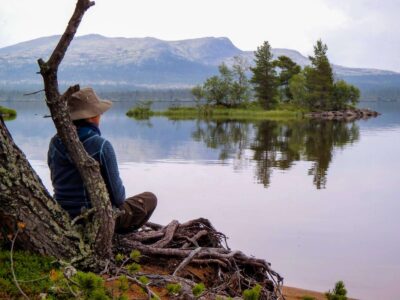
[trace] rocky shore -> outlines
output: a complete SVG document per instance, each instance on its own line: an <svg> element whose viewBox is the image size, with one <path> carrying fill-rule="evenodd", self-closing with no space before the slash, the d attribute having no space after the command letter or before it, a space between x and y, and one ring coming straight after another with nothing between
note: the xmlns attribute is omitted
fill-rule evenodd
<svg viewBox="0 0 400 300"><path fill-rule="evenodd" d="M376 117L381 114L377 112L369 109L345 109L347 110L331 111L317 112L313 112L306 114L306 118L307 117L315 119L332 120L338 120L351 121L361 119L367 119L372 117Z"/></svg>

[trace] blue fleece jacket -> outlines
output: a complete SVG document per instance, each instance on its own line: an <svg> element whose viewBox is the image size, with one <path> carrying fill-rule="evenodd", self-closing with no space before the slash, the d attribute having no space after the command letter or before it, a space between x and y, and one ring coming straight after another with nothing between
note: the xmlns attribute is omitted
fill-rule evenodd
<svg viewBox="0 0 400 300"><path fill-rule="evenodd" d="M70 215L73 218L80 214L83 208L90 208L91 204L79 172L72 161L68 153L66 148L57 135L55 135L50 142L48 154L48 163L51 173L51 178L54 190L54 197L59 203ZM90 123L86 123L77 128L79 138L89 155L99 162L102 176L106 184L112 204L118 207L125 201L125 190L119 175L117 162L114 150L110 142L103 138L98 127Z"/></svg>

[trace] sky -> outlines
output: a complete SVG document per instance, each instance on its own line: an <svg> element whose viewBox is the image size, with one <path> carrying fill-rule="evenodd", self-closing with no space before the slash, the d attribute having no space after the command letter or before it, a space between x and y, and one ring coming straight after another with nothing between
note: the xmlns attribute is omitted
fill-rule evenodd
<svg viewBox="0 0 400 300"><path fill-rule="evenodd" d="M275 48L286 48L298 50L305 55L311 54L316 40L321 39L328 45L328 55L332 63L353 67L376 68L400 72L400 4L400 0L200 0L97 0L96 5L88 10L78 31L78 35L96 33L111 37L153 37L165 40L177 40L210 36L219 37L228 37L240 50L254 50L266 40ZM39 37L59 34L63 32L76 4L76 0L0 0L0 48Z"/></svg>

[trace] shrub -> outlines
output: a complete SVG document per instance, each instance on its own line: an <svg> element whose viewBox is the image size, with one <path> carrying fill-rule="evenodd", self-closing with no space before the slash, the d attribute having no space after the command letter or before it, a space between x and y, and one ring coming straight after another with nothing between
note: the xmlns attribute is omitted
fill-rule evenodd
<svg viewBox="0 0 400 300"><path fill-rule="evenodd" d="M132 263L128 265L126 266L128 267L126 267L129 273L133 273L137 272L141 270L141 266L138 264L134 262L135 263Z"/></svg>
<svg viewBox="0 0 400 300"><path fill-rule="evenodd" d="M325 294L328 300L347 300L347 291L346 289L343 281L338 281L335 285L334 289L331 292L330 290L326 293Z"/></svg>
<svg viewBox="0 0 400 300"><path fill-rule="evenodd" d="M205 286L204 283L198 283L200 284L196 284L192 289L192 292L195 297L199 297L205 290Z"/></svg>
<svg viewBox="0 0 400 300"><path fill-rule="evenodd" d="M175 296L180 294L182 288L180 284L178 283L175 284L171 283L169 284L167 284L166 287L167 290L169 295L171 295Z"/></svg>
<svg viewBox="0 0 400 300"><path fill-rule="evenodd" d="M154 115L154 113L151 109L151 107L153 103L151 100L145 100L147 101L142 101L138 102L136 106L128 111L126 114L127 116L132 117L138 120L145 120Z"/></svg>
<svg viewBox="0 0 400 300"><path fill-rule="evenodd" d="M136 250L132 250L130 254L130 258L135 262L138 263L140 260L141 256L141 252L139 250L135 249Z"/></svg>

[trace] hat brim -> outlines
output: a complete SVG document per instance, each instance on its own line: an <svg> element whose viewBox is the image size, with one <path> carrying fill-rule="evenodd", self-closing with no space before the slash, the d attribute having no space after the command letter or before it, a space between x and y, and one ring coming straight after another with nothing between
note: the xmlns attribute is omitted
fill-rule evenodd
<svg viewBox="0 0 400 300"><path fill-rule="evenodd" d="M111 108L112 104L111 100L106 100L102 99L97 103L86 109L84 109L70 113L70 116L73 121L82 119L86 119L90 118L95 117L102 114Z"/></svg>

